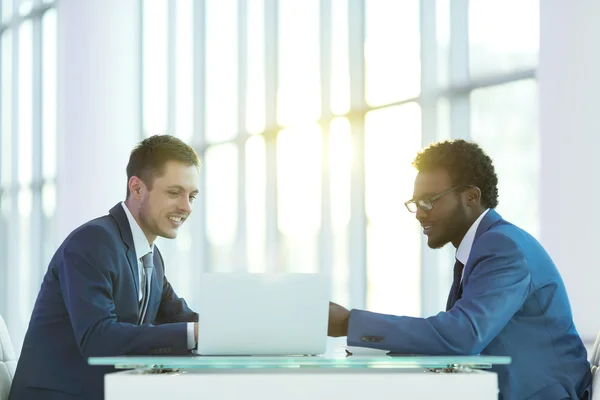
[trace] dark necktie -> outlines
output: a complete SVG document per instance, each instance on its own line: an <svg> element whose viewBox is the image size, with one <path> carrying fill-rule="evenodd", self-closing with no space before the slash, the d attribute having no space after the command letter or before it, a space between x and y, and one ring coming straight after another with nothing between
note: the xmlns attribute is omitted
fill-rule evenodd
<svg viewBox="0 0 600 400"><path fill-rule="evenodd" d="M154 253L150 252L142 257L143 269L143 274L141 278L142 292L142 298L138 318L138 325L141 325L143 322L147 311L150 294L150 277L152 276L153 264L153 254Z"/></svg>
<svg viewBox="0 0 600 400"><path fill-rule="evenodd" d="M447 302L446 311L449 311L454 305L457 300L461 297L462 293L462 274L464 266L460 261L456 260L454 267L454 275L453 282Z"/></svg>

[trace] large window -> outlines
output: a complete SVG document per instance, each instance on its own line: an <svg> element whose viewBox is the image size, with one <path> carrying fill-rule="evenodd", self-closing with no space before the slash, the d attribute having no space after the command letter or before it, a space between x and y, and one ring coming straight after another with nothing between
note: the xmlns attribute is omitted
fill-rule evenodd
<svg viewBox="0 0 600 400"><path fill-rule="evenodd" d="M170 276L179 291L194 302L196 274L201 271L253 271L324 272L333 276L332 299L350 307L362 307L381 312L412 315L430 315L444 306L451 280L453 260L451 247L436 252L427 248L415 218L401 204L411 197L415 172L410 163L419 149L436 140L463 138L477 141L494 158L500 181L500 212L514 223L538 234L537 185L539 170L539 143L536 112L537 2L492 2L393 0L306 0L229 0L204 2L156 0L143 2L143 124L145 136L168 131L190 142L202 157L202 193L195 207L195 215L176 241L160 243L172 266ZM510 33L504 28L510 19Z"/></svg>
<svg viewBox="0 0 600 400"><path fill-rule="evenodd" d="M0 312L5 318L14 338L22 338L26 328L37 292L48 262L55 248L54 238L56 190L56 58L57 17L53 1L3 0L0 4L0 237ZM20 350L20 342L14 345Z"/></svg>

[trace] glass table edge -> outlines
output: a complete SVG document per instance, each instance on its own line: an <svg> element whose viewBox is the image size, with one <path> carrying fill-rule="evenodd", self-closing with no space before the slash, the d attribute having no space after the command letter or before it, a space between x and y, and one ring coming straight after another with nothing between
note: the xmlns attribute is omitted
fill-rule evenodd
<svg viewBox="0 0 600 400"><path fill-rule="evenodd" d="M91 357L87 360L89 365L98 366L111 366L117 369L255 369L286 369L298 367L331 368L399 369L416 368L459 368L488 369L495 365L506 365L511 363L511 357L505 356L417 356L398 356L372 357L358 356L326 358L318 356L294 357L265 357L251 356L233 357L181 356L177 357L153 356L124 356L122 357Z"/></svg>

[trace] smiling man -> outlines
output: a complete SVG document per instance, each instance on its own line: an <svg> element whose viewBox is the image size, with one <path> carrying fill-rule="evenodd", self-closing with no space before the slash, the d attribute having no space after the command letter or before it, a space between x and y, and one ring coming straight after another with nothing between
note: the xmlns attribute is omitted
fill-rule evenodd
<svg viewBox="0 0 600 400"><path fill-rule="evenodd" d="M501 399L588 399L591 376L585 348L575 328L565 286L555 265L540 243L526 232L503 219L494 209L498 203L498 181L492 161L476 144L460 140L436 143L419 153L413 163L418 172L414 186L413 198L405 203L408 210L416 215L431 248L440 248L450 242L456 249L454 279L447 302L446 311L428 318L386 315L359 310L349 310L330 302L329 336L347 336L348 345L377 348L405 354L452 355L473 355L480 354L510 356L513 364L492 368L498 375Z"/></svg>
<svg viewBox="0 0 600 400"><path fill-rule="evenodd" d="M157 237L175 238L179 228L191 214L193 201L198 192L200 161L195 151L177 138L165 135L146 138L133 149L127 168L128 183L126 200L114 206L107 215L93 220L79 227L68 236L52 258L37 298L18 364L10 395L11 400L103 399L103 375L113 370L102 367L92 367L87 364L87 357L135 354L186 354L196 346L197 328L197 315L189 309L184 300L178 297L166 278L163 260L154 242Z"/></svg>

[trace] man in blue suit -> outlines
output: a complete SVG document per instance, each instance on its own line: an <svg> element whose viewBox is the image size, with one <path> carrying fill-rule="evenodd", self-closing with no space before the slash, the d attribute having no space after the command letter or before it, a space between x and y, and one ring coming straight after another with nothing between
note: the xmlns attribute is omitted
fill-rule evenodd
<svg viewBox="0 0 600 400"><path fill-rule="evenodd" d="M453 283L445 311L428 318L386 315L359 310L348 310L334 303L330 303L329 336L347 336L348 345L376 348L404 354L454 355L475 355L480 354L510 356L513 364L492 368L498 375L501 400L526 399L552 400L565 399L588 399L590 395L591 374L585 348L574 325L567 293L559 272L544 248L528 233L506 221L494 209L498 203L497 178L492 161L476 144L460 140L435 143L418 154L413 164L418 171L414 187L413 199L405 203L408 210L415 213L431 248L440 248L449 242L457 249Z"/></svg>
<svg viewBox="0 0 600 400"><path fill-rule="evenodd" d="M198 192L200 160L191 147L171 136L161 135L145 139L132 151L127 168L128 183L126 201L113 206L108 215L93 220L79 227L66 238L53 257L43 281L32 315L9 396L11 400L103 399L103 377L111 368L88 366L88 357L140 354L186 354L196 346L197 328L197 315L189 309L184 300L178 297L166 278L163 260L158 249L153 243L157 237L175 238L179 228L190 215L193 201Z"/></svg>

